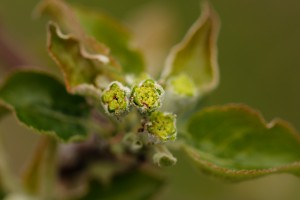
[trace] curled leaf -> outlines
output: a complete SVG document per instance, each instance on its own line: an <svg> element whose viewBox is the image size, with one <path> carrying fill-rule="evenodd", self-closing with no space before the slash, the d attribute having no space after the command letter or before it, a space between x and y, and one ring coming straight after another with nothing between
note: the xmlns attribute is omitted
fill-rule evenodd
<svg viewBox="0 0 300 200"><path fill-rule="evenodd" d="M187 134L188 138L184 147L187 154L196 164L201 169L217 176L226 178L230 180L242 180L249 179L269 174L286 172L300 175L300 135L286 122L282 120L274 120L267 124L259 113L246 106L240 105L230 105L228 106L212 107L203 110L194 115L189 122L187 128Z"/></svg>
<svg viewBox="0 0 300 200"><path fill-rule="evenodd" d="M107 56L109 55L109 49L103 44L97 41L91 36L87 35L85 31L79 22L77 17L73 10L65 1L59 0L43 0L39 5L36 10L35 14L38 15L44 14L50 16L52 20L56 22L59 26L63 28L63 30L73 35L85 48L89 53L94 54L101 54Z"/></svg>
<svg viewBox="0 0 300 200"><path fill-rule="evenodd" d="M141 53L134 48L131 41L131 36L127 29L111 17L100 12L98 12L88 9L84 9L66 4L68 3L58 0L43 0L37 10L39 12L48 15L66 31L74 35L74 37L82 43L87 51L92 54L101 54L109 58L111 66L117 70L121 70L127 73L138 74L143 72L145 66Z"/></svg>
<svg viewBox="0 0 300 200"><path fill-rule="evenodd" d="M13 111L14 111L18 120L28 127L32 128L38 132L52 135L64 141L86 137L89 129L90 124L85 120L88 118L90 108L86 102L85 99L79 96L68 94L63 84L62 84L54 78L43 73L38 72L20 71L22 72L17 72L10 76L0 88L0 102L9 107Z"/></svg>
<svg viewBox="0 0 300 200"><path fill-rule="evenodd" d="M91 35L98 41L104 44L110 49L110 53L115 59L122 67L125 73L134 74L139 74L145 71L145 64L141 53L133 46L132 41L132 36L128 30L121 24L116 20L106 14L88 9L84 9L76 7L73 7L74 10L82 27L83 27L87 34Z"/></svg>
<svg viewBox="0 0 300 200"><path fill-rule="evenodd" d="M218 85L219 77L217 58L217 36L219 28L219 22L217 16L209 5L204 4L202 14L190 29L182 41L172 48L167 58L165 67L162 76L162 80L166 81L170 78L177 77L189 77L188 83L196 86L198 94L202 95L214 89Z"/></svg>
<svg viewBox="0 0 300 200"><path fill-rule="evenodd" d="M63 72L65 78L66 86L69 92L77 94L86 95L91 95L96 97L100 97L101 93L97 87L95 82L98 76L106 74L113 79L116 78L111 72L114 70L108 66L109 58L103 55L99 54L90 54L86 52L84 48L77 39L70 35L66 35L62 33L58 26L54 23L49 23L48 30L48 48L49 52L52 57L61 68ZM101 61L103 63L99 65Z"/></svg>

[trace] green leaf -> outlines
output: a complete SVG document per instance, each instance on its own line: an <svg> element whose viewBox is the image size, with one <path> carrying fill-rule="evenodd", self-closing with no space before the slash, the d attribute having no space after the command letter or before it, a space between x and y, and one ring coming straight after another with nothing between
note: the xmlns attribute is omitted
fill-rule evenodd
<svg viewBox="0 0 300 200"><path fill-rule="evenodd" d="M166 65L162 74L162 79L173 81L177 79L184 80L188 77L192 80L186 80L185 82L190 85L195 85L198 94L202 95L214 89L218 84L219 80L219 76L217 58L217 38L219 27L219 22L217 16L209 5L205 4L203 7L202 14L198 20L194 23L182 41L171 49L166 61Z"/></svg>
<svg viewBox="0 0 300 200"><path fill-rule="evenodd" d="M94 54L100 54L103 56L109 56L109 50L105 45L100 43L94 39L94 38L87 35L78 20L75 13L74 12L71 7L63 1L59 0L43 0L39 5L36 10L35 14L37 15L44 14L50 16L52 20L59 24L60 27L63 27L64 31L65 31L71 34L83 45L85 50L89 53Z"/></svg>
<svg viewBox="0 0 300 200"><path fill-rule="evenodd" d="M87 195L79 200L91 200L95 199L100 200L102 199L107 200L118 200L122 199L127 200L144 200L151 199L162 187L164 182L161 178L149 173L141 171L133 171L118 176L112 180L111 184L104 186L95 180L90 182L90 188Z"/></svg>
<svg viewBox="0 0 300 200"><path fill-rule="evenodd" d="M99 41L107 46L110 50L111 55L118 61L123 68L124 72L128 73L137 74L144 72L145 66L143 58L141 53L133 47L131 43L132 37L126 28L119 23L118 21L107 15L103 13L97 12L87 9L82 9L75 7L76 15L78 18L80 23L86 32L88 34L94 37Z"/></svg>
<svg viewBox="0 0 300 200"><path fill-rule="evenodd" d="M123 26L111 17L102 13L88 9L84 9L77 7L73 7L62 1L54 0L44 0L40 5L37 11L48 15L66 31L71 34L91 53L101 54L102 56L106 56L110 61L110 65L114 67L117 70L122 70L127 73L139 74L144 71L145 66L141 53L134 49L131 43L131 36L125 27ZM119 68L121 65L122 69Z"/></svg>
<svg viewBox="0 0 300 200"><path fill-rule="evenodd" d="M31 128L32 128L40 132L53 135L62 140L66 141L77 138L82 138L86 136L88 131L88 123L86 123L86 118L88 118L90 109L85 100L85 99L79 96L71 95L66 92L64 85L51 76L38 72L21 71L23 72L17 72L10 76L0 89L0 100L12 110L14 111L19 121Z"/></svg>
<svg viewBox="0 0 300 200"><path fill-rule="evenodd" d="M230 105L228 106L223 106L207 108L196 114L191 118L187 126L187 143L184 147L187 154L197 165L201 169L209 173L232 180L244 180L269 174L285 172L291 173L300 176L300 136L287 122L277 119L267 124L259 113L246 106L240 105Z"/></svg>
<svg viewBox="0 0 300 200"><path fill-rule="evenodd" d="M101 69L98 68L92 60L87 58L83 57L81 48L80 43L77 39L71 36L67 35L63 35L57 25L51 22L48 27L48 48L49 52L52 57L61 68L63 72L65 79L67 90L72 93L86 95L90 93L91 95L100 97L101 93L95 86L95 81L98 75L102 75Z"/></svg>

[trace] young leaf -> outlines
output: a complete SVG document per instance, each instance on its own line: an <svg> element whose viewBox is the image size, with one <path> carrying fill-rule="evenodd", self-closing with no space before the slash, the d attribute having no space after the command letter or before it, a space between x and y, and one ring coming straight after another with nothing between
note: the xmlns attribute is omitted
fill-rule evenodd
<svg viewBox="0 0 300 200"><path fill-rule="evenodd" d="M73 7L62 1L58 0L44 0L40 5L38 11L49 16L68 32L69 32L86 47L85 48L93 53L99 53L109 57L112 66L114 66L117 70L121 65L123 71L127 73L139 74L144 71L144 62L140 52L133 48L131 41L131 36L125 27L109 16L99 12L96 12L92 10Z"/></svg>
<svg viewBox="0 0 300 200"><path fill-rule="evenodd" d="M201 16L190 29L183 40L172 49L167 58L166 63L164 70L162 74L162 79L166 80L170 78L173 79L177 77L189 77L188 83L192 82L196 86L197 92L201 95L208 92L212 90L218 85L219 77L217 58L217 36L219 28L219 22L217 16L209 5L205 4L203 7L202 15Z"/></svg>
<svg viewBox="0 0 300 200"><path fill-rule="evenodd" d="M159 190L163 185L164 181L160 178L145 172L137 170L138 171L133 171L116 177L112 181L110 185L104 186L95 180L90 182L90 190L86 196L79 200L89 200L93 199L102 200L100 199L107 200L117 200L122 199L139 200L143 199L144 200L151 199Z"/></svg>
<svg viewBox="0 0 300 200"><path fill-rule="evenodd" d="M95 87L96 78L100 75L104 74L105 70L103 67L99 67L93 60L101 60L106 58L99 55L95 55L91 57L91 55L87 54L77 39L69 35L62 34L60 30L56 24L50 23L48 27L48 48L49 52L52 57L61 68L63 72L65 78L66 86L69 92L77 94L94 96L100 98L101 93L100 90Z"/></svg>
<svg viewBox="0 0 300 200"><path fill-rule="evenodd" d="M17 72L10 76L0 89L0 100L12 110L16 115L20 122L31 128L35 129L39 132L53 135L62 140L67 141L71 139L86 137L88 131L87 128L86 119L89 115L89 107L86 102L82 97L68 94L65 89L64 85L51 76L38 72L21 71L23 72Z"/></svg>
<svg viewBox="0 0 300 200"><path fill-rule="evenodd" d="M94 37L99 41L107 46L110 50L111 55L119 62L123 69L125 73L138 74L144 72L145 66L143 58L141 53L134 48L131 43L132 38L130 34L125 27L109 16L102 13L86 9L79 8L75 7L74 10L78 18L80 23L86 32L88 34Z"/></svg>
<svg viewBox="0 0 300 200"><path fill-rule="evenodd" d="M84 47L86 51L87 52L93 54L99 54L103 56L109 56L109 50L104 44L100 43L94 39L94 38L87 35L78 20L74 12L73 11L64 1L60 0L43 0L39 5L36 10L35 14L40 15L40 14L44 14L49 16L57 23L67 32L73 35Z"/></svg>
<svg viewBox="0 0 300 200"><path fill-rule="evenodd" d="M274 120L267 124L259 113L246 106L240 105L228 105L230 106L210 107L194 115L189 122L187 128L189 138L184 148L187 154L197 165L201 169L209 173L232 180L243 180L270 174L284 172L292 173L300 176L300 136L287 122L280 120Z"/></svg>

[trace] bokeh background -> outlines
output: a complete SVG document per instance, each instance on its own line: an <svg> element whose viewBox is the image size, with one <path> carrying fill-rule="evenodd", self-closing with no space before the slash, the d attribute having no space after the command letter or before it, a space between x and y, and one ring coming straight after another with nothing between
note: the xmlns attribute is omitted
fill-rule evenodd
<svg viewBox="0 0 300 200"><path fill-rule="evenodd" d="M221 82L219 87L205 102L210 105L237 102L245 103L261 111L267 120L278 117L288 120L300 131L300 1L292 0L231 0L227 1L211 0L210 2L218 13L222 23L221 31L219 37L219 61L221 77ZM196 0L101 0L70 0L70 2L81 3L109 13L124 21L124 23L129 25L137 36L137 42L147 50L150 66L162 66L162 59L172 44L178 42L188 28L196 19L200 12L200 2ZM211 200L215 199L230 200L300 200L300 178L285 174L269 176L237 184L227 183L205 176L189 165L189 161L178 152L179 160L178 164L173 168L163 169L169 174L170 180L169 185L157 196L157 200L180 200L184 199L195 200ZM18 52L22 55L21 61L31 66L40 66L55 71L55 65L47 56L46 47L46 19L33 19L32 12L39 0L0 0L0 35ZM37 141L38 135L19 125L15 121L13 116L7 116L0 124L0 132L3 137L4 145L8 149L10 161L16 173L20 171ZM6 73L7 63L0 59L0 80ZM160 68L152 68L155 73Z"/></svg>

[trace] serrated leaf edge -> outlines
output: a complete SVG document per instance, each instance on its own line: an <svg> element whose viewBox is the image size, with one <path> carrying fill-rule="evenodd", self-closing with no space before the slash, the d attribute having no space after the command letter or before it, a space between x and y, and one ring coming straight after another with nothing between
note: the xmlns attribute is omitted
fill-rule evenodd
<svg viewBox="0 0 300 200"><path fill-rule="evenodd" d="M249 170L247 169L243 170L239 170L229 169L216 165L213 163L206 160L202 160L195 148L182 144L183 149L189 156L189 154L194 156L190 156L199 167L204 171L211 174L219 176L231 181L241 181L247 179L255 178L266 175L277 173L281 173L288 172L300 176L300 160L289 164L271 168L261 169L257 169ZM268 124L267 122L259 111L255 110L248 106L243 104L230 104L223 106L213 106L205 109L200 113L209 112L216 109L225 111L231 109L236 109L244 111L250 114L259 119L259 120L266 129L271 129L276 125L280 125L288 129L290 134L298 141L300 146L300 135L292 125L288 122L284 120L277 118L273 119Z"/></svg>
<svg viewBox="0 0 300 200"><path fill-rule="evenodd" d="M72 136L70 139L66 140L63 139L57 136L57 135L54 131L42 130L36 128L23 122L20 120L14 107L8 103L1 99L0 100L0 106L3 106L11 111L14 117L20 125L21 125L26 128L28 128L33 131L39 134L44 134L53 137L59 141L62 142L68 142L81 141L85 139L85 136L78 136L80 135ZM7 81L9 79L15 74L25 72L38 73L44 75L48 75L55 79L59 82L63 84L60 79L56 77L51 75L50 73L40 70L20 70L10 73L0 84L0 90Z"/></svg>
<svg viewBox="0 0 300 200"><path fill-rule="evenodd" d="M52 40L52 35L50 29L50 28L54 28L57 35L59 37L64 40L69 40L78 43L80 51L81 56L86 59L94 60L101 63L102 64L106 65L110 62L110 58L105 55L101 54L92 54L86 51L85 47L84 47L76 37L70 34L63 34L58 26L55 22L50 21L48 24L48 29L47 27L48 32L47 37L47 49L51 57L56 63L60 68L63 74L67 90L71 93L76 94L76 93L81 94L82 94L82 89L87 87L92 91L96 92L97 94L101 94L101 92L93 85L85 84L81 84L74 87L71 86L67 79L67 75L65 72L61 63L54 53L51 51L52 45L51 38Z"/></svg>

